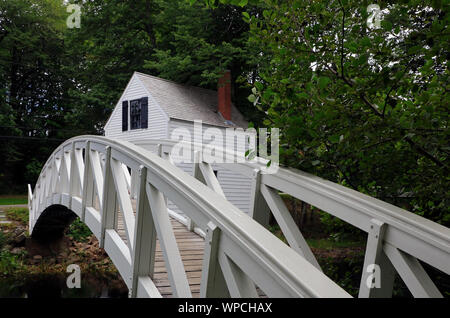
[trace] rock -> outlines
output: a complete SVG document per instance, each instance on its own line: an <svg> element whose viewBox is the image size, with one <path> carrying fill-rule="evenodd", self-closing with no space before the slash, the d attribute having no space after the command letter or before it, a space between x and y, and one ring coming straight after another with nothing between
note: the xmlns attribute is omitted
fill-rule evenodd
<svg viewBox="0 0 450 318"><path fill-rule="evenodd" d="M25 245L26 237L25 232L23 232L21 233L14 238L14 245L17 246L23 246Z"/></svg>
<svg viewBox="0 0 450 318"><path fill-rule="evenodd" d="M11 251L11 253L17 255L21 254L24 250L24 248L16 247L17 248L13 248Z"/></svg>

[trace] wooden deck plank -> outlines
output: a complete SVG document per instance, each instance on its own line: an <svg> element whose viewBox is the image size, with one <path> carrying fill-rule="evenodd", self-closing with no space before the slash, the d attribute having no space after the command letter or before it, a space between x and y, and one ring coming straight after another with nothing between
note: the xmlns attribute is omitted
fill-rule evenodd
<svg viewBox="0 0 450 318"><path fill-rule="evenodd" d="M171 219L171 223L182 259L185 269L189 284L193 297L199 298L202 265L204 252L204 239L197 234L187 230L186 226L172 218ZM155 267L153 281L163 297L172 297L172 291L168 277L167 270L165 266L164 259L159 242L157 239L156 248L156 254ZM119 212L117 223L117 231L126 244L126 234L122 214ZM133 201L133 209L135 205Z"/></svg>

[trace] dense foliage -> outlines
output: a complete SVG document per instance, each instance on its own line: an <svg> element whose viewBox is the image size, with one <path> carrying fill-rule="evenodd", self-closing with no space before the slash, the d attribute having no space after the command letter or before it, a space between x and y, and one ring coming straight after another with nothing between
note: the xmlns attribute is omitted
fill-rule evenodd
<svg viewBox="0 0 450 318"><path fill-rule="evenodd" d="M377 1L383 13L379 29L367 25L369 1L332 1L266 0L256 1L263 9L263 15L243 14L252 26L248 44L259 48L260 61L255 91L249 98L256 106L267 114L264 125L283 128L282 159L286 165L309 171L352 188L398 205L445 224L450 224L449 197L449 85L448 59L449 55L449 4L438 1ZM216 1L205 1L213 7Z"/></svg>
<svg viewBox="0 0 450 318"><path fill-rule="evenodd" d="M83 134L101 134L104 125L134 71L141 71L169 79L210 88L216 88L217 79L224 69L231 69L234 76L234 96L249 117L253 108L247 100L248 84L239 77L249 72L251 65L247 63L245 44L247 40L249 25L242 20L242 9L228 6L213 10L200 5L192 6L184 0L169 1L157 0L126 1L120 0L74 0L69 3L81 5L81 28L67 28L66 21L71 14L60 0L0 0L0 131L0 193L24 193L27 183L34 184L44 162L58 144L70 137Z"/></svg>
<svg viewBox="0 0 450 318"><path fill-rule="evenodd" d="M141 71L186 83L215 89L217 77L225 68L233 71L234 99L253 124L282 128L282 160L285 165L305 170L449 225L449 147L448 112L449 3L441 1L377 1L383 12L380 29L367 26L369 1L239 0L137 0L131 1L109 0L71 1L82 5L81 29L65 28L66 9L50 0L0 0L0 72L1 76L0 121L1 130L0 187L4 190L36 178L42 164L57 143L71 136L83 133L99 133L133 72Z"/></svg>

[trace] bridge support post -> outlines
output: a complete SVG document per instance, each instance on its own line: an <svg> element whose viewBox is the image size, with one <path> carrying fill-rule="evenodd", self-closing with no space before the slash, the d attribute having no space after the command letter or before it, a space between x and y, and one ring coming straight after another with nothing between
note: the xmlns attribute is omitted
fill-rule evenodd
<svg viewBox="0 0 450 318"><path fill-rule="evenodd" d="M271 211L264 198L261 193L261 173L259 169L253 169L253 175L251 193L249 214L252 218L266 228L268 228L270 219Z"/></svg>
<svg viewBox="0 0 450 318"><path fill-rule="evenodd" d="M218 254L220 239L220 229L211 222L209 222L206 229L205 247L203 261L200 294L200 298L220 298L218 297L226 298L230 297L228 290L218 259Z"/></svg>
<svg viewBox="0 0 450 318"><path fill-rule="evenodd" d="M82 205L82 212L81 219L84 223L85 219L85 215L86 207L90 207L93 205L94 187L94 182L92 170L90 160L91 154L90 145L90 141L87 141L85 148L85 158L83 186Z"/></svg>
<svg viewBox="0 0 450 318"><path fill-rule="evenodd" d="M149 203L148 197L146 191L147 169L140 165L139 172L139 181L137 191L136 221L135 238L134 240L135 244L132 257L133 275L132 286L130 296L133 298L137 297L139 277L149 277L153 278L156 246L156 231L152 216L152 212Z"/></svg>
<svg viewBox="0 0 450 318"><path fill-rule="evenodd" d="M105 165L104 172L105 170L103 189L103 199L101 215L101 236L99 244L101 248L105 248L104 247L106 229L113 229L116 222L117 198L114 181L112 176L111 159L111 149L108 145L106 148Z"/></svg>
<svg viewBox="0 0 450 318"><path fill-rule="evenodd" d="M82 150L77 148L75 142L72 144L71 157L70 176L70 180L69 193L70 197L79 196L82 194L83 176L81 173L84 169L82 161ZM70 200L69 208L72 208L72 203Z"/></svg>
<svg viewBox="0 0 450 318"><path fill-rule="evenodd" d="M392 297L393 285L395 277L395 269L386 255L383 250L383 239L387 226L385 223L375 219L372 219L368 234L365 256L358 298L388 298ZM377 279L381 280L378 282L372 282Z"/></svg>
<svg viewBox="0 0 450 318"><path fill-rule="evenodd" d="M430 298L443 298L443 296L438 289L420 263L416 258L404 252L389 244L384 244L384 250L386 254L414 297L421 298L429 297Z"/></svg>
<svg viewBox="0 0 450 318"><path fill-rule="evenodd" d="M223 252L221 252L218 257L220 266L222 270L231 298L258 298L258 294L254 283L245 272L240 269L238 265Z"/></svg>
<svg viewBox="0 0 450 318"><path fill-rule="evenodd" d="M291 248L307 259L310 263L320 270L321 268L310 248L292 217L284 202L276 190L265 185L261 185L260 190L264 199L265 199L276 220L287 240Z"/></svg>
<svg viewBox="0 0 450 318"><path fill-rule="evenodd" d="M151 212L159 241L173 294L176 297L186 297L191 298L192 296L179 249L176 241L175 234L172 227L166 205L163 193L152 185L146 182L146 187L147 195L150 204Z"/></svg>

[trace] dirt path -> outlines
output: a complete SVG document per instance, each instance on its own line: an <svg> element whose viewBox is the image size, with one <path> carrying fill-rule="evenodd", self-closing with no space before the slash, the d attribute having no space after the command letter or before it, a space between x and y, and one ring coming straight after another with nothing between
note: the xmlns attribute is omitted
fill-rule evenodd
<svg viewBox="0 0 450 318"><path fill-rule="evenodd" d="M0 211L3 211L10 208L28 208L28 205L26 204L21 204L17 205L0 205Z"/></svg>

